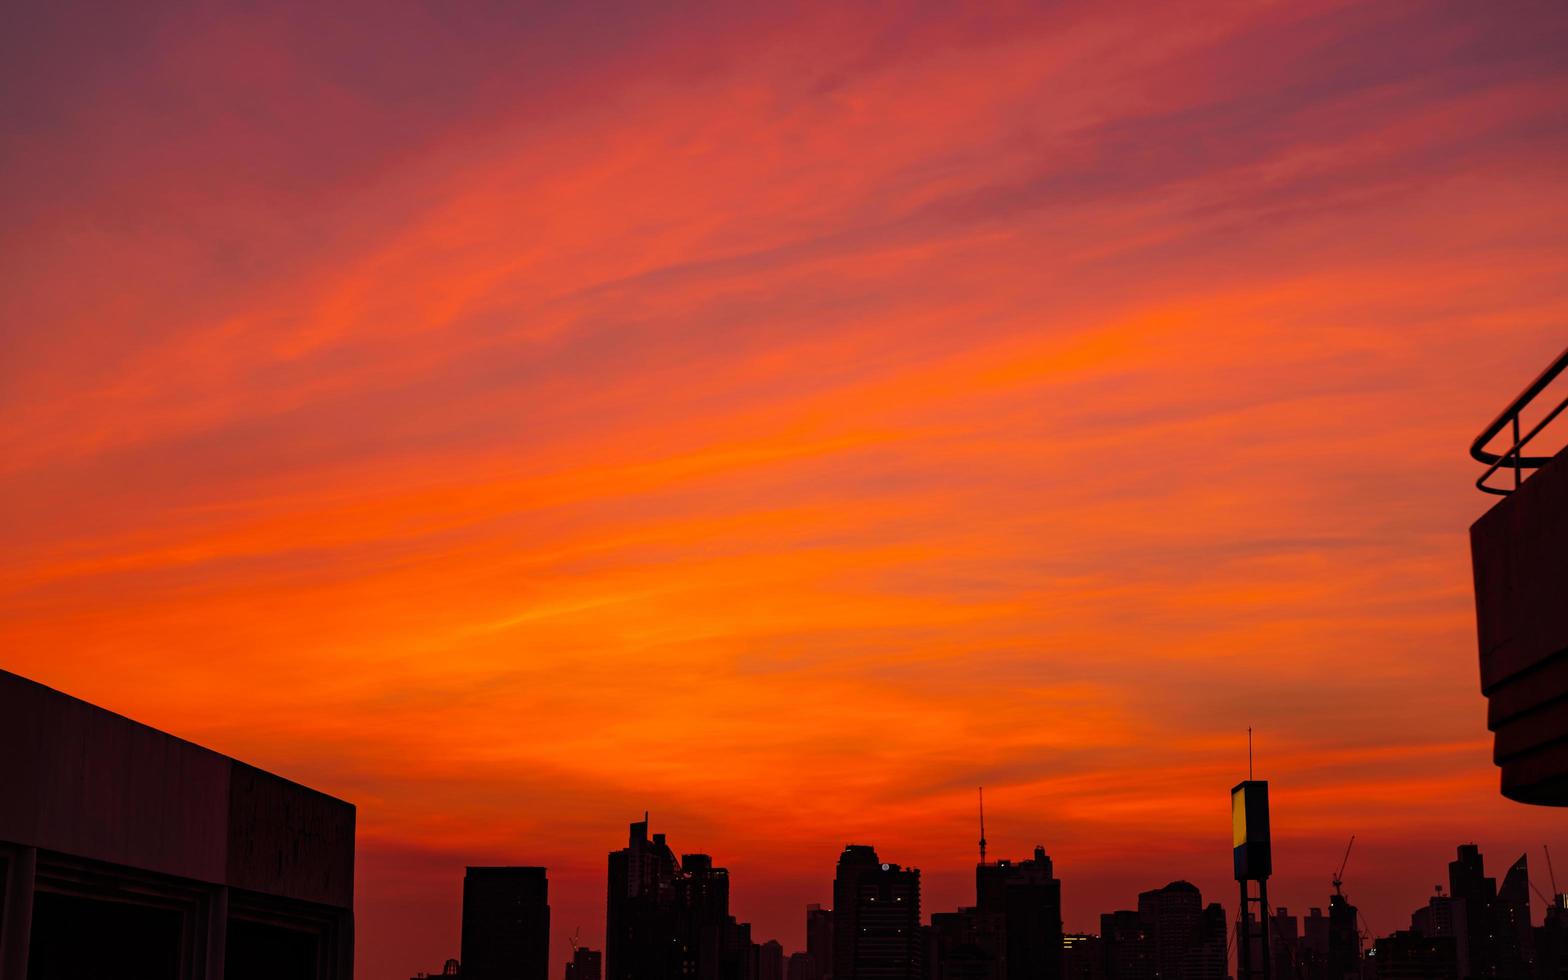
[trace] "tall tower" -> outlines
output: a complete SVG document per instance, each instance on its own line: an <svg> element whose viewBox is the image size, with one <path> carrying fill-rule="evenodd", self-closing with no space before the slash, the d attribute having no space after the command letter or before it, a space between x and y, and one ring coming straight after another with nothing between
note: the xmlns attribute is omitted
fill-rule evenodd
<svg viewBox="0 0 1568 980"><path fill-rule="evenodd" d="M677 931L677 904L676 879L680 868L662 833L649 838L647 817L630 825L627 847L609 854L608 865L605 950L603 966L606 980L669 980L679 974L681 953L672 940Z"/></svg>
<svg viewBox="0 0 1568 980"><path fill-rule="evenodd" d="M919 891L919 871L880 861L873 847L862 845L848 845L840 857L835 878L833 915L834 951L833 977L837 980L914 980L922 974L923 950L920 928Z"/></svg>
<svg viewBox="0 0 1568 980"><path fill-rule="evenodd" d="M1016 863L1004 859L991 864L983 864L976 868L976 909L983 917L991 917L1003 925L1004 945L998 952L1008 980L1059 980L1062 970L1063 932L1061 913L1061 881L1054 876L1053 863L1042 846L1036 846L1032 858Z"/></svg>
<svg viewBox="0 0 1568 980"><path fill-rule="evenodd" d="M1235 879L1240 883L1240 902L1237 943L1237 980L1271 979L1271 964L1265 932L1268 919L1267 880L1272 872L1267 786L1267 781L1249 779L1238 784L1231 790L1233 833L1233 866ZM1261 965L1252 963L1255 939L1259 940ZM1254 904L1258 908L1255 915L1251 909ZM1256 895L1251 894L1255 883Z"/></svg>
<svg viewBox="0 0 1568 980"><path fill-rule="evenodd" d="M806 917L807 953L815 964L818 980L829 980L833 976L834 946L833 910L825 909L819 904L814 903L807 906Z"/></svg>
<svg viewBox="0 0 1568 980"><path fill-rule="evenodd" d="M546 869L539 867L468 867L465 874L462 915L461 950L462 975L470 980L548 980L550 914Z"/></svg>

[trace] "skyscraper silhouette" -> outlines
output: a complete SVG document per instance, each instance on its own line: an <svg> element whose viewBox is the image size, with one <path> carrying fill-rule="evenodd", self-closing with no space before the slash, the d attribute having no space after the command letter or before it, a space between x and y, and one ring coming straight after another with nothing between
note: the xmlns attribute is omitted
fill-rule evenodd
<svg viewBox="0 0 1568 980"><path fill-rule="evenodd" d="M791 953L786 962L785 975L787 980L821 980L816 961L809 952L805 951Z"/></svg>
<svg viewBox="0 0 1568 980"><path fill-rule="evenodd" d="M1476 844L1465 844L1458 847L1456 859L1449 863L1449 891L1453 898L1463 903L1461 919L1456 925L1463 931L1466 962L1460 964L1460 977L1496 977L1494 945L1492 941L1492 922L1497 894L1495 879L1485 876L1483 859Z"/></svg>
<svg viewBox="0 0 1568 980"><path fill-rule="evenodd" d="M578 947L573 949L573 958L566 963L565 980L602 980L602 952L584 947Z"/></svg>
<svg viewBox="0 0 1568 980"><path fill-rule="evenodd" d="M546 869L539 867L468 867L464 879L460 966L465 980L548 980L550 909L548 903Z"/></svg>
<svg viewBox="0 0 1568 980"><path fill-rule="evenodd" d="M920 930L920 871L882 862L872 846L848 844L839 859L834 885L834 955L833 974L836 980L913 980L922 974L923 951Z"/></svg>
<svg viewBox="0 0 1568 980"><path fill-rule="evenodd" d="M1358 910L1343 894L1334 894L1329 896L1329 908L1327 942L1327 976L1332 980L1358 980L1361 970L1362 949Z"/></svg>
<svg viewBox="0 0 1568 980"><path fill-rule="evenodd" d="M1175 881L1162 888L1140 893L1137 912L1121 911L1101 915L1102 936L1109 976L1114 980L1223 980L1227 975L1227 924L1223 908L1217 902L1205 906L1198 888L1185 881Z"/></svg>
<svg viewBox="0 0 1568 980"><path fill-rule="evenodd" d="M727 930L733 929L733 920L729 915L729 877L726 869L714 867L711 857L705 854L687 854L682 856L675 882L676 894L676 940L680 953L679 974L687 980L719 980L723 973Z"/></svg>
<svg viewBox="0 0 1568 980"><path fill-rule="evenodd" d="M687 854L677 861L663 834L654 834L650 841L646 819L631 824L627 847L609 854L608 873L605 971L610 980L756 980L760 953L751 939L750 924L737 922L729 912L729 877L726 869L715 866L707 854ZM778 967L782 978L782 950Z"/></svg>
<svg viewBox="0 0 1568 980"><path fill-rule="evenodd" d="M669 980L677 975L680 951L674 948L676 909L675 877L679 866L662 833L649 840L647 819L630 824L628 847L608 855L605 960L606 980Z"/></svg>
<svg viewBox="0 0 1568 980"><path fill-rule="evenodd" d="M807 906L806 917L807 952L815 964L818 972L818 980L830 980L833 970L834 948L833 913L831 909L825 909L820 905L814 903Z"/></svg>
<svg viewBox="0 0 1568 980"><path fill-rule="evenodd" d="M999 951L1002 967L1000 974L1006 980L1060 980L1063 944L1061 913L1061 882L1055 877L1051 860L1041 846L1036 846L1032 858L1015 864L1006 860L976 866L976 908L982 915L1000 918L1004 945Z"/></svg>

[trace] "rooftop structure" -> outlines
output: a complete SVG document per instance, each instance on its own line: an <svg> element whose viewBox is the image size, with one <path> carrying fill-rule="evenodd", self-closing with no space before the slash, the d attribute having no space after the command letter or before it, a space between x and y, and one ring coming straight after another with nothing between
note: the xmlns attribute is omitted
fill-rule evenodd
<svg viewBox="0 0 1568 980"><path fill-rule="evenodd" d="M355 808L350 804L10 673L0 673L0 863L0 979L122 975L159 980L274 980L279 977L348 980L352 977Z"/></svg>
<svg viewBox="0 0 1568 980"><path fill-rule="evenodd" d="M1470 527L1476 601L1481 687L1488 700L1487 727L1495 733L1494 760L1501 770L1501 794L1522 803L1568 807L1568 570L1568 447L1552 455L1525 455L1525 450L1541 435L1568 406L1568 397L1547 394L1568 366L1566 349L1479 434L1471 446L1471 456L1489 467L1476 482L1479 489L1503 497ZM1508 445L1489 448L1502 437Z"/></svg>

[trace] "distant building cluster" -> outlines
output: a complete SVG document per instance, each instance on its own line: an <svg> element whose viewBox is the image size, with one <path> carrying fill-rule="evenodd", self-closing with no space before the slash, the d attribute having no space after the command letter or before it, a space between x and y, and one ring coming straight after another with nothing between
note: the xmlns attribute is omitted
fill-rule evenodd
<svg viewBox="0 0 1568 980"><path fill-rule="evenodd" d="M1568 901L1548 867L1551 895L1533 885L1523 854L1498 879L1487 875L1478 846L1462 844L1441 885L1403 929L1376 939L1342 890L1343 861L1326 906L1299 917L1269 903L1265 886L1272 869L1265 782L1248 779L1232 791L1233 869L1242 891L1234 917L1185 880L1140 893L1135 907L1101 914L1098 933L1063 933L1062 883L1043 847L1022 861L987 860L982 826L973 905L922 916L921 871L894 863L867 844L845 846L834 870L831 904L805 907L806 949L788 953L777 940L759 940L730 910L730 874L702 852L678 855L645 819L631 823L626 845L607 856L605 949L574 945L564 980L1229 980L1332 980L1568 980ZM0 744L21 749L0 754L0 980L217 980L349 980L353 975L354 808L349 804L0 670ZM552 925L547 872L543 867L469 867L464 877L460 954L428 976L466 980L549 980ZM1532 914L1535 900L1546 908L1539 925Z"/></svg>
<svg viewBox="0 0 1568 980"><path fill-rule="evenodd" d="M609 854L604 952L575 945L564 980L1231 980L1237 945L1250 936L1249 979L1266 976L1277 980L1568 980L1568 896L1553 894L1542 925L1532 925L1527 859L1519 857L1500 885L1486 874L1478 847L1464 844L1449 867L1449 885L1412 914L1410 928L1372 941L1357 908L1336 888L1326 906L1297 917L1281 906L1269 909L1266 924L1229 918L1220 902L1206 902L1196 885L1181 880L1139 894L1135 908L1102 913L1098 933L1063 933L1060 884L1051 859L1040 846L1025 861L984 861L975 867L975 904L922 917L920 870L885 861L871 845L851 844L841 852L834 874L832 907L812 904L805 907L806 949L787 953L779 941L754 939L751 926L730 914L730 874L704 853L675 854L663 834L650 834L647 818L630 824L627 846ZM465 876L461 958L448 961L438 976L477 980L549 980L550 914L544 868L470 868Z"/></svg>

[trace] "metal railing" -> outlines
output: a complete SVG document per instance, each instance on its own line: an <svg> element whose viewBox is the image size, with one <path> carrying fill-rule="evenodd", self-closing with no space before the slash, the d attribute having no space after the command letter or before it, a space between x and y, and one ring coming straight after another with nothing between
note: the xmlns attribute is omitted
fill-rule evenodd
<svg viewBox="0 0 1568 980"><path fill-rule="evenodd" d="M1483 492L1505 496L1517 490L1524 480L1523 471L1538 469L1552 460L1553 456L1524 456L1522 448L1568 407L1568 396L1563 399L1532 428L1521 436L1521 412L1568 367L1568 349L1566 349L1481 432L1470 445L1470 455L1477 461L1488 465L1488 469L1476 480L1476 487ZM1484 448L1506 428L1511 428L1512 444L1501 454L1489 452ZM1489 486L1487 482L1498 470L1506 468L1513 471L1513 487Z"/></svg>

